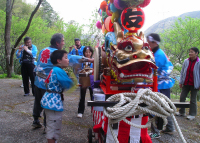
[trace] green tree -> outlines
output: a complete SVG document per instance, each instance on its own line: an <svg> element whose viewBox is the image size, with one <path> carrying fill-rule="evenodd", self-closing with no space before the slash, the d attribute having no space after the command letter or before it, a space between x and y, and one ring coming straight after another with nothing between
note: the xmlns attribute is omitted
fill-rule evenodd
<svg viewBox="0 0 200 143"><path fill-rule="evenodd" d="M10 37L11 33L12 17L12 12L15 0L7 0L6 3L6 13L5 34L4 38L5 42L5 52L7 75L7 77L11 77L11 75L13 71L13 61L16 47L17 47L21 40L28 30L32 21L34 15L37 11L39 8L42 1L43 0L39 0L37 5L33 12L32 12L27 25L25 29L22 33L17 39L15 43L13 48L11 48L11 44Z"/></svg>
<svg viewBox="0 0 200 143"><path fill-rule="evenodd" d="M102 32L101 31L101 30L96 27L96 23L100 18L99 13L98 15L98 10L94 10L92 13L91 18L89 20L89 24L84 25L84 29L86 29L88 30L83 32L85 33L82 35L82 43L85 45L95 47L98 41L100 43L104 41Z"/></svg>
<svg viewBox="0 0 200 143"><path fill-rule="evenodd" d="M184 19L179 18L175 23L172 29L166 30L165 31L165 32L160 34L161 36L162 41L161 46L165 52L166 54L170 59L174 66L174 69L171 76L176 80L175 85L172 87L171 92L176 95L180 95L181 90L179 86L179 82L177 78L179 77L182 67L182 65L185 59L188 58L188 53L189 53L188 49L192 47L196 47L199 48L200 42L200 27L199 22L200 24L200 19L196 18L187 17Z"/></svg>
<svg viewBox="0 0 200 143"><path fill-rule="evenodd" d="M55 22L57 22L59 20L59 16L58 15L53 9L51 5L45 0L43 0L42 5L41 3L42 6L40 10L42 15L41 14L42 19L46 20L48 24L49 27L54 26Z"/></svg>
<svg viewBox="0 0 200 143"><path fill-rule="evenodd" d="M184 19L179 18L175 23L175 24L172 29L167 30L163 33L160 34L163 42L161 44L161 48L162 46L166 54L170 59L174 66L175 71L179 72L180 73L184 60L188 57L188 49L192 47L198 47L199 49L200 41L200 27L199 22L200 24L200 19L196 18L187 17Z"/></svg>

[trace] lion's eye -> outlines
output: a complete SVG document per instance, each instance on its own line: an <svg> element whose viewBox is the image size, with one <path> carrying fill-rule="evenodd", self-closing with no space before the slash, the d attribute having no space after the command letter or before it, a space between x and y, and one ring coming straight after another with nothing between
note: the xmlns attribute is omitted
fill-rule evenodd
<svg viewBox="0 0 200 143"><path fill-rule="evenodd" d="M131 46L129 45L127 46L126 46L124 50L128 52L129 52L133 50Z"/></svg>
<svg viewBox="0 0 200 143"><path fill-rule="evenodd" d="M149 50L149 49L146 45L144 48L143 46L143 50Z"/></svg>

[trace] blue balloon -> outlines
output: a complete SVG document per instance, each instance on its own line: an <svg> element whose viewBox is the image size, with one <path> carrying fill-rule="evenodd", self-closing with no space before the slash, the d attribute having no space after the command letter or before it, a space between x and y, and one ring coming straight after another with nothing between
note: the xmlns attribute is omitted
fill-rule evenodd
<svg viewBox="0 0 200 143"><path fill-rule="evenodd" d="M114 32L108 32L105 37L105 50L106 52L109 47L111 42L115 45L117 44L116 37Z"/></svg>
<svg viewBox="0 0 200 143"><path fill-rule="evenodd" d="M110 5L110 9L112 12L116 12L117 10L117 9L112 2Z"/></svg>

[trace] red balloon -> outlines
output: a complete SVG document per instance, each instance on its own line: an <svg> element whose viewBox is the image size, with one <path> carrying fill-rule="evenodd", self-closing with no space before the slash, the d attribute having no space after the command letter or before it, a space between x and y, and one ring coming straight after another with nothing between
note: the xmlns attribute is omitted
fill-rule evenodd
<svg viewBox="0 0 200 143"><path fill-rule="evenodd" d="M147 6L147 4L148 6L151 1L152 0L143 0L145 1L141 4L137 6L139 6L143 8Z"/></svg>
<svg viewBox="0 0 200 143"><path fill-rule="evenodd" d="M107 31L112 32L114 31L114 27L112 21L111 20L111 16L110 16L106 18L104 24Z"/></svg>
<svg viewBox="0 0 200 143"><path fill-rule="evenodd" d="M100 9L104 11L106 11L107 2L106 1L102 1L100 5Z"/></svg>
<svg viewBox="0 0 200 143"><path fill-rule="evenodd" d="M129 30L129 32L136 32L140 29L141 29L144 23L145 17L145 15L142 9L140 8L134 8L130 7L125 9L122 11L121 17L121 21L122 25L125 29Z"/></svg>
<svg viewBox="0 0 200 143"><path fill-rule="evenodd" d="M106 10L106 12L108 16L112 16L113 15L109 12L108 7L107 5Z"/></svg>

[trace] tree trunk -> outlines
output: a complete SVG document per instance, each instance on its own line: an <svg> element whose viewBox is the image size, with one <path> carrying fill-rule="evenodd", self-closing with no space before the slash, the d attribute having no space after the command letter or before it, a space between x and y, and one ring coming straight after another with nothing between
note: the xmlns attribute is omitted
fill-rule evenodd
<svg viewBox="0 0 200 143"><path fill-rule="evenodd" d="M6 17L5 32L5 47L6 63L7 73L7 77L11 77L12 71L12 64L10 67L10 56L11 52L10 37L11 24L12 16L12 9L14 1L14 0L13 1L13 2L12 4L12 0L7 0L6 5Z"/></svg>

